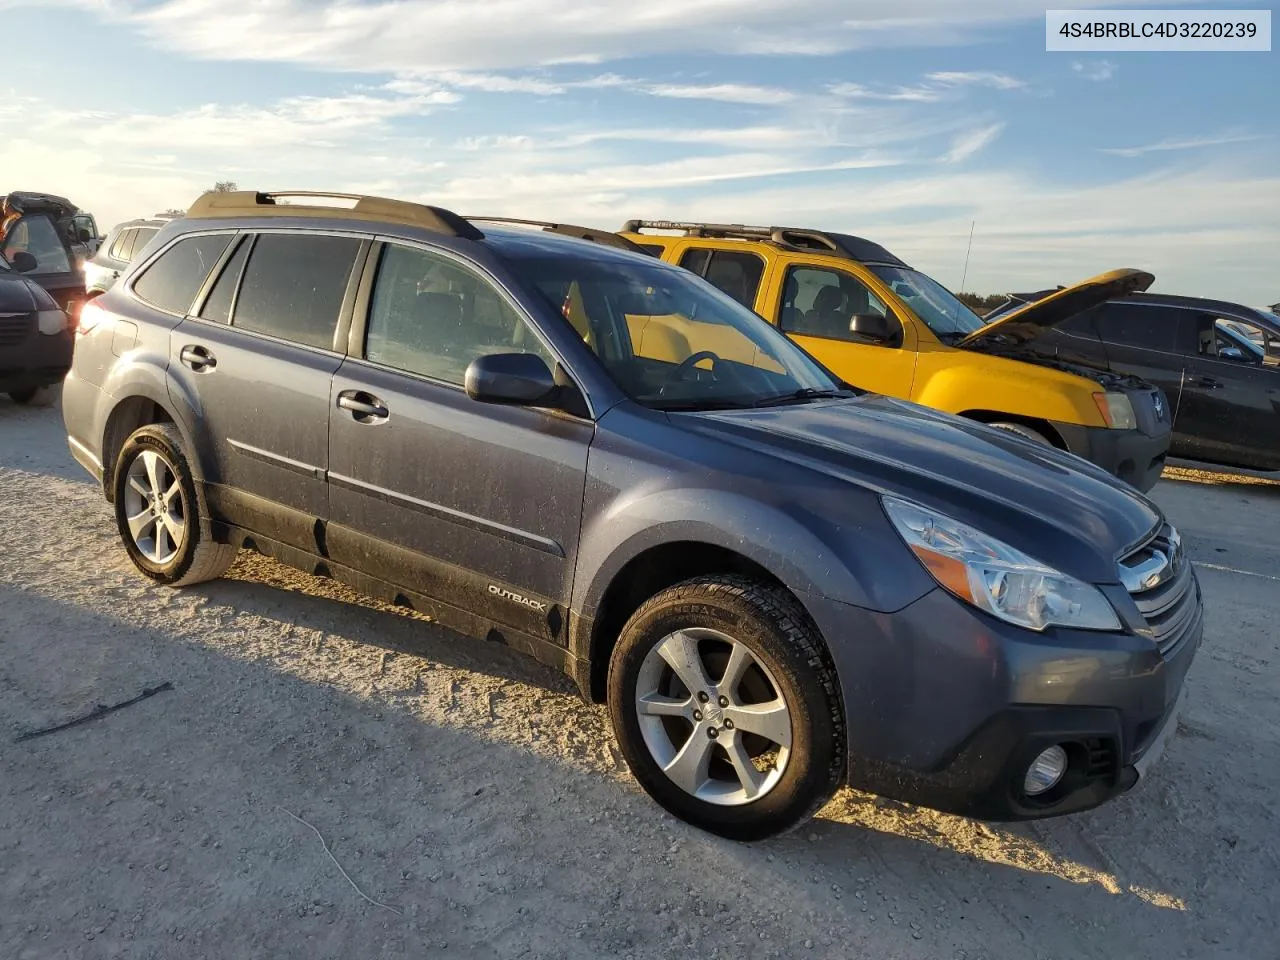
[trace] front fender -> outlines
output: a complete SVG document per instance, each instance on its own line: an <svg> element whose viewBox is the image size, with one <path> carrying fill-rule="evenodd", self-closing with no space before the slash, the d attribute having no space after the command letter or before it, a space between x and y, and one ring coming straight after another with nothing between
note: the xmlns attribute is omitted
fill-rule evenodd
<svg viewBox="0 0 1280 960"><path fill-rule="evenodd" d="M979 411L1016 417L1094 426L1106 426L1091 394L1102 390L1100 386L1082 377L1025 361L983 355L968 351L946 350L923 356L918 369L914 401L933 408L955 414Z"/></svg>
<svg viewBox="0 0 1280 960"><path fill-rule="evenodd" d="M770 502L719 487L654 490L615 500L584 523L574 587L573 610L594 620L605 591L627 564L652 548L674 543L700 543L732 551L765 569L797 596L816 595L884 613L901 609L932 589L933 582L890 527L875 496L848 490L848 499L857 498L857 507L846 501L839 515L852 519L839 520L829 513L785 509L781 502ZM832 499L815 490L818 510Z"/></svg>

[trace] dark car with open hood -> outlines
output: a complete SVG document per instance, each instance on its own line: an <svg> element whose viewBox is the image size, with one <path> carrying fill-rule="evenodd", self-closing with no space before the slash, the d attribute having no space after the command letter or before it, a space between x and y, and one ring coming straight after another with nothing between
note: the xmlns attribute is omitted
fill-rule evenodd
<svg viewBox="0 0 1280 960"><path fill-rule="evenodd" d="M1223 300L1152 293L1143 293L1099 304L1032 338L1031 349L1047 360L1107 368L1119 375L1132 375L1158 385L1168 402L1172 433L1169 455L1181 460L1280 477L1280 315ZM1011 315L1058 294L1055 289L1012 295L998 310L998 316Z"/></svg>
<svg viewBox="0 0 1280 960"><path fill-rule="evenodd" d="M1090 809L1136 785L1173 734L1185 677L1202 639L1202 599L1196 575L1168 518L1138 490L1077 456L1004 430L849 386L762 318L691 272L645 257L629 239L570 225L461 216L440 208L370 197L225 193L202 196L183 218L166 225L109 291L86 304L62 408L72 454L103 485L125 551L141 575L176 588L221 576L240 549L251 549L427 614L466 637L512 646L571 676L586 700L606 703L622 753L644 790L675 815L732 839L758 839L798 825L844 784L952 812L996 820L1040 818Z"/></svg>
<svg viewBox="0 0 1280 960"><path fill-rule="evenodd" d="M18 253L28 253L36 262L25 274L40 284L71 317L75 317L85 297L84 263L95 254L101 239L94 217L66 198L43 192L19 191L6 194L0 202L0 253L12 262Z"/></svg>
<svg viewBox="0 0 1280 960"><path fill-rule="evenodd" d="M33 402L44 396L44 389L62 381L70 368L73 351L73 339L68 317L43 287L23 275L35 269L34 258L27 252L16 253L14 264L0 255L0 393L6 393L16 402L24 404Z"/></svg>

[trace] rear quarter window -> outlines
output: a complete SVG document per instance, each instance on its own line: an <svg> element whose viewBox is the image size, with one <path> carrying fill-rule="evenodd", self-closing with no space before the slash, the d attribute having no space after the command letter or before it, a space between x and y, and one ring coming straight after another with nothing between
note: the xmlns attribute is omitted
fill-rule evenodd
<svg viewBox="0 0 1280 960"><path fill-rule="evenodd" d="M148 304L171 314L183 316L187 314L198 292L232 239L232 234L213 234L183 238L167 249L159 258L149 265L133 285L133 294Z"/></svg>
<svg viewBox="0 0 1280 960"><path fill-rule="evenodd" d="M1175 352L1179 345L1179 335L1184 311L1158 306L1118 303L1108 303L1097 309L1093 325L1099 337L1105 342L1125 346L1164 352Z"/></svg>

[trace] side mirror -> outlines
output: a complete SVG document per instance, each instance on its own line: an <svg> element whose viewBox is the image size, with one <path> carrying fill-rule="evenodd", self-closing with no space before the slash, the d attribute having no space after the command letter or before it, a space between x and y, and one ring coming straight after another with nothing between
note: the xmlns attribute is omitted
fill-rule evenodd
<svg viewBox="0 0 1280 960"><path fill-rule="evenodd" d="M19 251L12 255L12 267L19 273L28 273L37 269L38 265L37 259L31 254L25 251Z"/></svg>
<svg viewBox="0 0 1280 960"><path fill-rule="evenodd" d="M1218 358L1236 362L1246 362L1246 358L1243 352L1237 347L1226 347L1219 350Z"/></svg>
<svg viewBox="0 0 1280 960"><path fill-rule="evenodd" d="M856 314L851 317L849 327L850 333L863 339L873 342L887 342L893 337L886 317L876 314Z"/></svg>
<svg viewBox="0 0 1280 960"><path fill-rule="evenodd" d="M468 366L465 376L465 389L470 398L480 402L526 406L542 405L551 400L558 391L553 375L542 358L530 353L504 353L479 357Z"/></svg>

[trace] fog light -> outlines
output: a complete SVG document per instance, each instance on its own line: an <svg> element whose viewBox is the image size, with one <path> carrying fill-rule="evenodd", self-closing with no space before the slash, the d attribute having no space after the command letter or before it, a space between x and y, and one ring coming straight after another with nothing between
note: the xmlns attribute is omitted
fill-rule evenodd
<svg viewBox="0 0 1280 960"><path fill-rule="evenodd" d="M1060 782L1068 766L1068 756L1061 746L1055 745L1040 753L1030 766L1024 780L1024 791L1029 796L1038 796L1050 790Z"/></svg>

